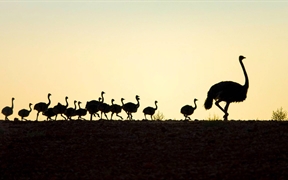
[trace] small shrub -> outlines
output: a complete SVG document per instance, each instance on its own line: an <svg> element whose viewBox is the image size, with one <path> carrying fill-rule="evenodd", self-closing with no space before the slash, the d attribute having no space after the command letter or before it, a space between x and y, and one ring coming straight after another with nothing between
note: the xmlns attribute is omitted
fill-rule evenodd
<svg viewBox="0 0 288 180"><path fill-rule="evenodd" d="M277 110L272 112L272 116L271 119L274 120L280 121L287 120L287 111L283 110L282 106L279 110L278 108Z"/></svg>
<svg viewBox="0 0 288 180"><path fill-rule="evenodd" d="M165 117L164 114L159 111L157 111L157 113L152 116L153 120L164 120Z"/></svg>
<svg viewBox="0 0 288 180"><path fill-rule="evenodd" d="M209 121L216 121L220 120L220 117L218 115L214 114L213 115L212 117L209 113L209 117L206 119Z"/></svg>

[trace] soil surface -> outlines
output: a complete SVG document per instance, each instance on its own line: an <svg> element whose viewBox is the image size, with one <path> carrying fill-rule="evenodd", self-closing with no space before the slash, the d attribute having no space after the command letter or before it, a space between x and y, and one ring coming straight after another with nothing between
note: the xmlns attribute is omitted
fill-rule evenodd
<svg viewBox="0 0 288 180"><path fill-rule="evenodd" d="M0 121L0 179L46 179L50 180L77 179L134 179L138 180L201 179L231 179L235 180L240 179L288 179L288 122L266 121L171 121L116 121L100 120L98 121L66 121L24 122Z"/></svg>

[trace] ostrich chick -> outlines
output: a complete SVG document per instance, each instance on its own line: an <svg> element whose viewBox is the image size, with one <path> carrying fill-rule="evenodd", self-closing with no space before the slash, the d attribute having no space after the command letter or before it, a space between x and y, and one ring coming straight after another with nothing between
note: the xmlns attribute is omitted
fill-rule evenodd
<svg viewBox="0 0 288 180"><path fill-rule="evenodd" d="M151 116L151 120L152 120L152 116L153 116L158 107L157 104L159 102L155 101L155 106L157 107L154 108L149 106L149 107L144 108L143 112L144 114L145 119L147 119L146 116L147 114Z"/></svg>
<svg viewBox="0 0 288 180"><path fill-rule="evenodd" d="M193 107L190 105L186 105L181 108L180 112L184 115L185 119L186 121L186 119L190 119L190 117L188 116L192 115L197 107L196 101L199 100L195 98L194 101L194 103L195 107Z"/></svg>

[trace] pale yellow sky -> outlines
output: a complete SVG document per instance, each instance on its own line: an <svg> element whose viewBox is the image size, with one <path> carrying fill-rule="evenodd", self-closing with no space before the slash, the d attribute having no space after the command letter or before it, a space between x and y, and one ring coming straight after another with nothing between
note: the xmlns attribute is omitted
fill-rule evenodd
<svg viewBox="0 0 288 180"><path fill-rule="evenodd" d="M10 118L18 117L18 111L23 108L28 108L30 102L34 104L41 101L47 102L47 94L51 93L52 107L59 102L64 103L64 99L67 95L71 106L74 100L83 102L83 107L88 100L98 99L102 90L106 92L105 100L108 104L113 97L119 105L120 99L125 98L125 102L136 102L135 95L140 95L140 107L134 117L139 120L144 118L142 111L146 106L154 106L154 101L158 100L159 111L163 113L167 119L184 119L179 109L186 104L193 104L193 99L198 98L198 107L190 118L195 119L207 119L209 115L215 114L222 118L223 114L214 104L211 110L206 111L203 106L209 88L214 84L225 80L229 80L244 84L244 76L238 61L238 56L242 54L247 57L244 61L250 82L247 98L244 102L231 104L229 108L229 118L237 120L262 119L270 119L273 110L282 107L288 110L287 94L288 90L287 82L288 12L288 2L241 2L217 1L202 2L192 1L188 2L118 1L102 2L98 1L82 2L60 2L28 1L6 2L0 1L0 65L1 69L0 74L2 84L0 98L0 108L11 105L11 98L15 97L14 113ZM36 119L36 110L30 114L29 119ZM45 119L42 115L38 119ZM127 115L122 112L123 118Z"/></svg>

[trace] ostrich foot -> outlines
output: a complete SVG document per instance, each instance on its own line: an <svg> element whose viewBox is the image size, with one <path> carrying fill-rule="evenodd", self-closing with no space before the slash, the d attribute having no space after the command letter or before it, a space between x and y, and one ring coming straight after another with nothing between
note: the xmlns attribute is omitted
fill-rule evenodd
<svg viewBox="0 0 288 180"><path fill-rule="evenodd" d="M230 114L227 113L223 116L224 120L224 121L228 121L228 115Z"/></svg>

